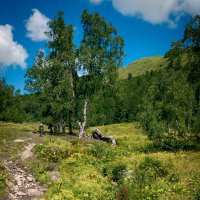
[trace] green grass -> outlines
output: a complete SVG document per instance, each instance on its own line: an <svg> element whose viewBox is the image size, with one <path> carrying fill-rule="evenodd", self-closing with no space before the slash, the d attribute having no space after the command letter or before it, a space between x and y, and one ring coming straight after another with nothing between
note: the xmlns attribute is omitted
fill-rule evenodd
<svg viewBox="0 0 200 200"><path fill-rule="evenodd" d="M2 162L3 159L11 159L15 160L18 156L18 154L22 151L23 147L27 144L29 136L29 132L35 130L37 126L37 123L33 124L34 123L17 124L11 123L6 123L0 122L0 197L4 196L5 194L6 188L6 184L5 180L7 176L7 174ZM19 139L24 140L24 142L16 143L15 144L14 140Z"/></svg>
<svg viewBox="0 0 200 200"><path fill-rule="evenodd" d="M124 68L120 68L119 71L119 77L120 79L124 79L128 78L128 75L129 73L132 74L133 77L145 74L145 72L153 70L153 71L156 70L162 69L167 66L167 59L160 56L155 56L153 57L143 58L134 62L129 64L129 65Z"/></svg>
<svg viewBox="0 0 200 200"><path fill-rule="evenodd" d="M37 129L37 123L24 123L20 124L10 123L6 123L0 122L0 138L1 136L0 145L0 157L5 157L13 156L14 154L16 155L21 148L22 147L24 146L26 142L24 143L14 143L14 140L19 139L26 140L29 134L29 132L30 132Z"/></svg>
<svg viewBox="0 0 200 200"><path fill-rule="evenodd" d="M106 200L123 199L123 196L129 195L129 199L160 199L179 200L198 199L200 194L199 182L200 178L200 152L181 151L175 153L171 152L145 151L151 144L147 137L140 129L137 123L124 123L98 127L101 131L103 135L108 135L113 136L116 140L117 146L113 148L110 144L84 139L80 139L76 136L52 136L46 135L41 146L41 140L34 139L34 142L38 143L35 148L35 154L33 158L25 163L32 172L38 181L46 185L47 189L45 196L41 199L54 199L85 200L91 199ZM19 125L11 124L0 125L2 131L15 134L9 139L11 141L16 138L24 138L29 137L27 131L33 131L37 126L37 124L23 124ZM51 181L48 170L54 171L60 173L60 178L56 181ZM88 128L86 133L91 134L93 128ZM9 142L11 148L13 143ZM8 139L5 133L3 136Z"/></svg>

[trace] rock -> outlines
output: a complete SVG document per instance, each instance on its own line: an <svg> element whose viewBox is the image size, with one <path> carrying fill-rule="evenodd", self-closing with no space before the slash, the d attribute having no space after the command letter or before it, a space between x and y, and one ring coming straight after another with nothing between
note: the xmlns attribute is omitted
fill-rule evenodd
<svg viewBox="0 0 200 200"><path fill-rule="evenodd" d="M117 182L112 181L111 183L113 186L117 186L118 185Z"/></svg>
<svg viewBox="0 0 200 200"><path fill-rule="evenodd" d="M29 189L26 191L28 196L41 196L42 194L42 192L38 189Z"/></svg>
<svg viewBox="0 0 200 200"><path fill-rule="evenodd" d="M60 177L60 172L48 172L48 174L49 174L52 181L57 181Z"/></svg>
<svg viewBox="0 0 200 200"><path fill-rule="evenodd" d="M17 172L22 173L24 173L24 171L20 169L17 169Z"/></svg>
<svg viewBox="0 0 200 200"><path fill-rule="evenodd" d="M126 181L131 178L132 174L133 174L133 170L128 170L123 173L124 178Z"/></svg>
<svg viewBox="0 0 200 200"><path fill-rule="evenodd" d="M26 196L26 193L20 191L15 194L18 196Z"/></svg>
<svg viewBox="0 0 200 200"><path fill-rule="evenodd" d="M33 178L31 177L27 177L27 180L30 182L34 181L33 180Z"/></svg>
<svg viewBox="0 0 200 200"><path fill-rule="evenodd" d="M21 181L18 181L18 186L21 186L22 185Z"/></svg>
<svg viewBox="0 0 200 200"><path fill-rule="evenodd" d="M16 143L20 143L25 141L21 139L17 139L13 141Z"/></svg>
<svg viewBox="0 0 200 200"><path fill-rule="evenodd" d="M8 199L16 199L15 194L14 196L11 192L9 195L10 198Z"/></svg>

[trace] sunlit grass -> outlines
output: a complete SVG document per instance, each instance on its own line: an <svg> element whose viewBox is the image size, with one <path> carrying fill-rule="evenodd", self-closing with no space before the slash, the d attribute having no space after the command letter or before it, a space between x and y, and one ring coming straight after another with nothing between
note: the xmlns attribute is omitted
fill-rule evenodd
<svg viewBox="0 0 200 200"><path fill-rule="evenodd" d="M137 123L124 123L97 127L102 133L102 135L113 136L116 140L118 146L114 147L109 144L91 140L80 139L76 136L57 136L45 135L42 140L38 137L31 138L37 143L42 143L45 148L45 152L41 152L43 156L39 158L40 152L35 155L33 159L27 162L29 168L38 180L47 185L48 189L44 199L62 199L67 196L73 199L116 199L116 193L121 188L120 184L113 184L112 177L112 171L117 166L125 165L127 169L134 172L137 167L148 157L163 163L168 172L167 177L159 178L156 182L152 182L151 187L146 188L148 195L158 196L158 199L195 199L194 195L198 189L198 185L200 178L200 152L180 151L175 153L167 151L144 151L151 142L139 127ZM0 123L0 131L2 140L0 140L0 149L1 155L11 155L20 150L20 144L12 143L16 139L26 139L30 137L29 133L37 130L39 123L26 123L22 124L4 123ZM54 171L59 171L61 175L58 181L54 182L50 180L49 176L46 169L53 165L57 165ZM90 136L95 127L87 128L87 134ZM67 151L66 157L59 157L59 152ZM52 162L49 156L54 158L58 156L57 164ZM54 148L58 154L54 156ZM26 144L21 144L21 147Z"/></svg>
<svg viewBox="0 0 200 200"><path fill-rule="evenodd" d="M124 79L128 78L128 74L130 73L134 77L145 74L146 72L150 72L151 70L156 71L154 70L159 70L165 68L167 65L167 59L160 56L152 56L154 57L149 57L141 59L129 64L126 68L120 68L119 71L119 78Z"/></svg>

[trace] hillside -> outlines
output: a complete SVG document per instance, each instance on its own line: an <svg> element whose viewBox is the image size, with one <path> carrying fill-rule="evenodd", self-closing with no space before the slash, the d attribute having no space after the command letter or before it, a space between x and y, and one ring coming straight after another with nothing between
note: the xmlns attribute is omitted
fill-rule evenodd
<svg viewBox="0 0 200 200"><path fill-rule="evenodd" d="M124 68L120 68L119 71L119 78L123 79L127 78L129 73L131 73L133 77L134 76L138 76L143 74L148 71L155 70L157 70L165 67L168 60L160 56L152 56L154 57L143 58L134 62L130 63L129 65Z"/></svg>
<svg viewBox="0 0 200 200"><path fill-rule="evenodd" d="M148 140L147 136L142 133L137 123L125 123L98 127L104 135L112 135L116 140L117 146L113 147L109 144L87 139L80 139L76 136L62 135L55 136L46 134L41 138L38 134L30 133L35 131L37 124L27 123L22 124L4 123L0 123L0 130L2 138L0 145L1 168L0 173L0 200L3 194L6 200L9 197L18 197L14 199L30 199L39 194L34 192L40 189L44 186L46 187L42 196L41 200L55 199L84 200L92 199L105 200L121 199L125 194L128 199L167 199L171 200L180 199L199 199L199 189L200 159L199 152L185 151L181 151L177 153L172 152L156 151L152 148L152 142ZM35 146L29 158L25 159L20 158L20 151L26 150L29 145ZM10 190L6 189L6 182L15 185ZM31 187L37 184L34 189L23 190L23 188ZM17 171L17 177L13 172L13 165ZM89 128L86 132L91 133L94 128ZM12 168L12 170L6 171L3 165L6 165L6 169ZM16 144L16 139L21 142ZM6 198L4 192L8 192ZM29 178L29 183L26 182ZM39 187L38 181L41 185Z"/></svg>

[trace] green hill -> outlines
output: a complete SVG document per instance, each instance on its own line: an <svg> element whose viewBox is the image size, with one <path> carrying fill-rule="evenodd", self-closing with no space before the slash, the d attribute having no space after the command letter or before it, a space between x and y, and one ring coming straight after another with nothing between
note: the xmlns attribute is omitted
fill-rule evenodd
<svg viewBox="0 0 200 200"><path fill-rule="evenodd" d="M163 57L159 56L152 56L154 57L143 58L134 62L129 64L128 66L124 68L120 68L119 71L119 78L123 79L127 78L129 73L131 73L133 77L134 76L138 76L143 74L148 71L154 70L158 70L165 67L167 63L167 59Z"/></svg>

